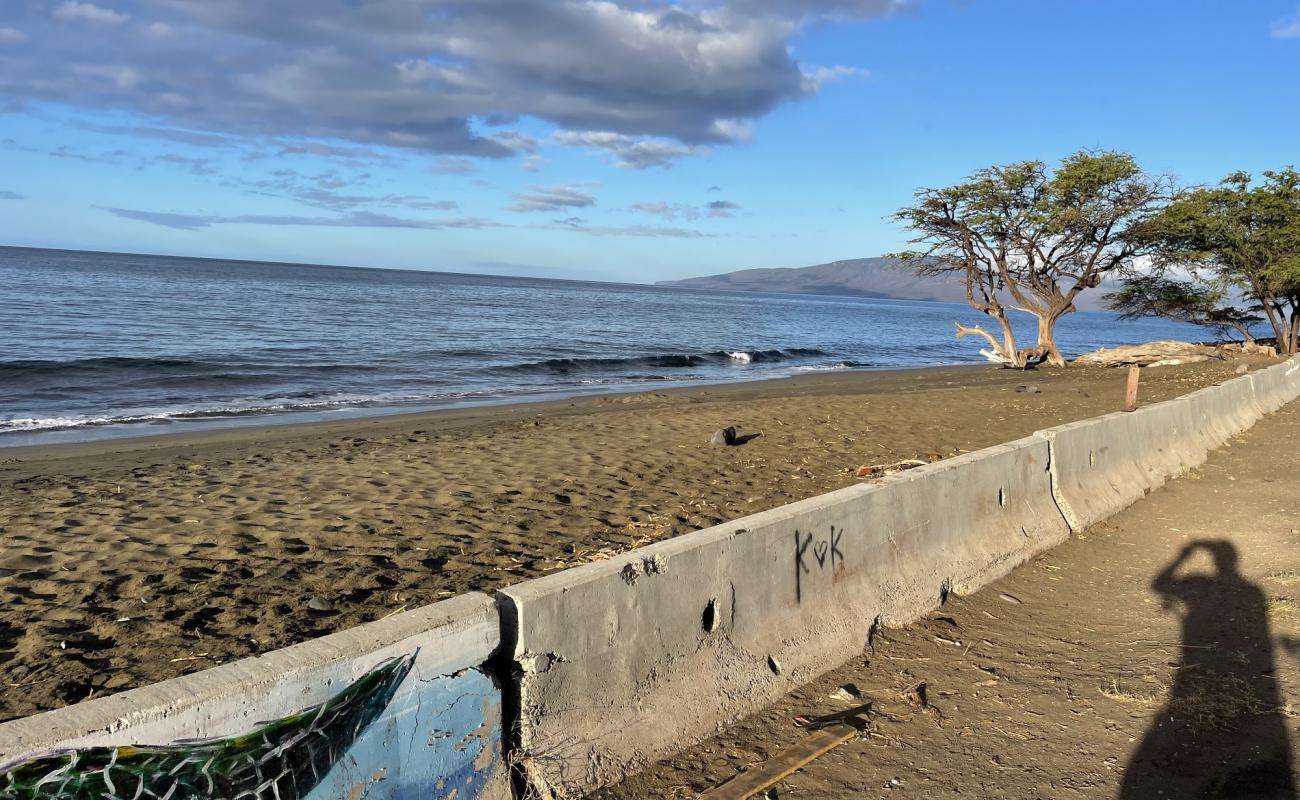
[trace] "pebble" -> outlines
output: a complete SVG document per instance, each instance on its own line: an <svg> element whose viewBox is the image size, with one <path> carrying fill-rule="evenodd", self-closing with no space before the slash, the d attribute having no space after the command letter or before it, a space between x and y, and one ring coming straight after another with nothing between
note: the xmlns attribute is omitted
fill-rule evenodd
<svg viewBox="0 0 1300 800"><path fill-rule="evenodd" d="M333 603L327 599L316 596L312 596L307 603L307 607L311 610L321 612L327 612L332 611L336 608Z"/></svg>

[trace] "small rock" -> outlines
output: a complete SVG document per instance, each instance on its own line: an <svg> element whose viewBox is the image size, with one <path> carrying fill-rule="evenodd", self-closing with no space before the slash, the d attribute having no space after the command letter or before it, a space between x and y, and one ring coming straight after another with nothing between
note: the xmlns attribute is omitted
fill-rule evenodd
<svg viewBox="0 0 1300 800"><path fill-rule="evenodd" d="M1039 386L1032 384L1027 385L1019 385L1014 389L1018 393L1036 394L1042 392Z"/></svg>
<svg viewBox="0 0 1300 800"><path fill-rule="evenodd" d="M1236 367L1235 372L1236 375L1241 375L1245 374L1249 371L1249 367L1245 364L1241 364Z"/></svg>
<svg viewBox="0 0 1300 800"><path fill-rule="evenodd" d="M877 468L873 466L860 466L856 471L856 476L860 478L872 476L878 472Z"/></svg>
<svg viewBox="0 0 1300 800"><path fill-rule="evenodd" d="M1023 604L1024 601L1017 597L1006 593L1002 593L998 596L1004 601L1015 604Z"/></svg>
<svg viewBox="0 0 1300 800"><path fill-rule="evenodd" d="M330 612L335 610L334 604L327 599L317 596L313 596L307 601L307 606L310 610L320 612Z"/></svg>
<svg viewBox="0 0 1300 800"><path fill-rule="evenodd" d="M860 701L862 696L860 691L855 685L850 683L842 686L830 694L828 698L847 703L852 703Z"/></svg>
<svg viewBox="0 0 1300 800"><path fill-rule="evenodd" d="M716 445L733 446L736 444L737 436L735 427L729 426L715 432L710 439L710 444Z"/></svg>

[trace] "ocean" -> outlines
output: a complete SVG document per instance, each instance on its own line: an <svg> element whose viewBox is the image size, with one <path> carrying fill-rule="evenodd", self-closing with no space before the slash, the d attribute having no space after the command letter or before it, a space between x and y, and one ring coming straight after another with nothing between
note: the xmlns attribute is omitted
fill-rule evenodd
<svg viewBox="0 0 1300 800"><path fill-rule="evenodd" d="M977 341L954 339L953 319L975 324L981 317L966 306L914 301L671 289L643 285L0 247L0 447L230 426L324 419L430 408L788 376L812 372L980 363ZM1171 338L1203 339L1206 331L1157 319L1122 323L1110 314L1070 314L1059 325L1059 341L1067 356L1104 346Z"/></svg>

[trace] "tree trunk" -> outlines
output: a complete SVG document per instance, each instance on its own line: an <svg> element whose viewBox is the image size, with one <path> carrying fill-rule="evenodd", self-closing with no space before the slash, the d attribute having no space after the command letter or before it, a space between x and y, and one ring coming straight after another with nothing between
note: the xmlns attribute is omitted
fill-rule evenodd
<svg viewBox="0 0 1300 800"><path fill-rule="evenodd" d="M1023 368L1024 364L1020 352L1016 349L1014 332L1005 316L990 312L985 312L998 321L1003 330L1003 338L1001 342L992 333L979 326L967 327L955 322L957 339L969 335L975 335L983 338L990 344L990 349L981 349L979 353L990 361L1011 368Z"/></svg>
<svg viewBox="0 0 1300 800"><path fill-rule="evenodd" d="M1066 363L1057 346L1054 339L1054 327L1060 315L1053 312L1049 312L1038 317L1038 349L1044 355L1047 362L1053 366L1065 367Z"/></svg>
<svg viewBox="0 0 1300 800"><path fill-rule="evenodd" d="M1289 352L1290 336L1285 309L1265 298L1261 304L1270 324L1273 329L1278 351L1284 354Z"/></svg>

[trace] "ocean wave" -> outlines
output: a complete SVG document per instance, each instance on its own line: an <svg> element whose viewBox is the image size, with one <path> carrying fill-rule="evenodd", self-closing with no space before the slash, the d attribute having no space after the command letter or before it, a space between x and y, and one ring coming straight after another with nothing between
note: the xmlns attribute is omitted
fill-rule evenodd
<svg viewBox="0 0 1300 800"><path fill-rule="evenodd" d="M796 370L802 372L828 371L832 370L853 369L862 369L880 366L869 362L863 362L850 360L846 360L830 364L820 364L797 366Z"/></svg>
<svg viewBox="0 0 1300 800"><path fill-rule="evenodd" d="M371 372L383 369L381 365L360 363L272 362L215 358L211 359L131 357L94 357L68 360L20 360L0 361L0 381L39 380L45 381L74 378L101 380L111 377L148 376L159 379L238 379L241 375L265 371L326 374L341 372Z"/></svg>
<svg viewBox="0 0 1300 800"><path fill-rule="evenodd" d="M723 350L701 353L673 354L660 354L626 357L584 358L559 358L488 368L496 372L520 374L555 374L564 375L573 373L611 371L630 369L677 369L696 368L704 366L743 363L777 362L828 355L825 351L811 348L788 348L784 349L739 350Z"/></svg>
<svg viewBox="0 0 1300 800"><path fill-rule="evenodd" d="M302 402L281 401L204 407L143 410L104 415L65 415L0 419L0 434L26 432L60 430L111 425L158 424L176 421L235 418L298 412L323 411L353 407L353 408L491 396L484 392L454 392L435 395L398 395L382 397L363 397L353 396Z"/></svg>

